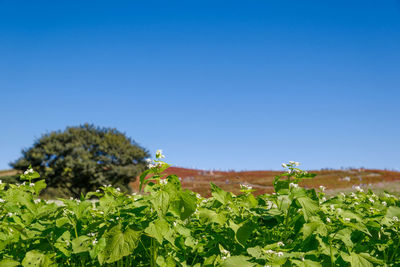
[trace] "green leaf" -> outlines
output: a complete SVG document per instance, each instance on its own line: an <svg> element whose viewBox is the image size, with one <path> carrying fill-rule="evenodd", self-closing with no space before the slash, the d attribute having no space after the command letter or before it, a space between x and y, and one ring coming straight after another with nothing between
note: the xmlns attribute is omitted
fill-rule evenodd
<svg viewBox="0 0 400 267"><path fill-rule="evenodd" d="M304 216L304 218L307 222L310 217L315 215L319 210L319 207L317 202L308 197L298 197L300 198L296 198L297 202L299 203L302 208Z"/></svg>
<svg viewBox="0 0 400 267"><path fill-rule="evenodd" d="M86 236L79 236L79 237L72 240L72 249L75 254L84 252L89 251L90 247L90 237Z"/></svg>
<svg viewBox="0 0 400 267"><path fill-rule="evenodd" d="M171 208L171 212L180 217L181 220L184 220L191 216L195 211L197 206L197 202L196 197L191 194L190 191L180 191L178 194L177 199L173 201Z"/></svg>
<svg viewBox="0 0 400 267"><path fill-rule="evenodd" d="M223 190L217 186L213 183L212 182L210 183L211 187L212 194L215 198L217 200L221 203L223 204L227 204L228 202L232 200L231 194L230 193Z"/></svg>
<svg viewBox="0 0 400 267"><path fill-rule="evenodd" d="M19 266L20 264L20 263L12 259L4 259L0 261L0 267L12 267Z"/></svg>
<svg viewBox="0 0 400 267"><path fill-rule="evenodd" d="M256 247L252 247L247 249L248 254L255 258L256 259L266 259L265 253L262 249L261 247L257 246Z"/></svg>
<svg viewBox="0 0 400 267"><path fill-rule="evenodd" d="M345 253L341 253L341 255L344 261L349 262L351 267L372 267L374 266L371 262L366 259L364 253L360 254L357 254L352 252L350 255Z"/></svg>
<svg viewBox="0 0 400 267"><path fill-rule="evenodd" d="M319 263L311 260L306 259L301 261L299 260L292 259L291 262L296 265L294 266L303 267L320 267L323 266Z"/></svg>
<svg viewBox="0 0 400 267"><path fill-rule="evenodd" d="M251 235L254 230L255 230L256 226L253 222L249 221L244 223L237 229L236 234L236 239L241 245L245 246L247 241Z"/></svg>
<svg viewBox="0 0 400 267"><path fill-rule="evenodd" d="M105 234L106 242L106 246L104 250L102 255L107 263L115 262L126 256L130 255L134 250L137 246L141 235L141 231L135 231L129 228L124 231L121 230L121 225L117 225L112 228Z"/></svg>
<svg viewBox="0 0 400 267"><path fill-rule="evenodd" d="M57 227L61 227L65 225L66 224L70 224L70 220L66 217L64 217L56 219L56 225Z"/></svg>
<svg viewBox="0 0 400 267"><path fill-rule="evenodd" d="M145 184L146 176L149 174L151 170L147 170L145 171L140 175L140 179L139 192L141 192L143 187Z"/></svg>
<svg viewBox="0 0 400 267"><path fill-rule="evenodd" d="M352 230L348 228L345 228L340 230L334 235L335 239L342 241L347 247L352 248L354 245L351 239L351 235L353 231Z"/></svg>
<svg viewBox="0 0 400 267"><path fill-rule="evenodd" d="M163 241L163 237L167 234L169 230L169 226L167 222L164 220L160 218L153 222L152 221L146 229L145 228L145 233L149 234L150 236L154 238L155 238L161 245Z"/></svg>
<svg viewBox="0 0 400 267"><path fill-rule="evenodd" d="M251 258L245 256L239 255L241 256L233 256L229 257L223 262L222 266L225 267L239 267L237 266L244 267L252 267L256 265L253 263L248 262L247 260Z"/></svg>
<svg viewBox="0 0 400 267"><path fill-rule="evenodd" d="M216 223L220 225L224 225L227 220L226 216L222 213L218 213L210 209L201 208L200 210L199 208L199 216L200 220L204 223Z"/></svg>
<svg viewBox="0 0 400 267"><path fill-rule="evenodd" d="M170 198L168 193L164 191L160 191L155 194L153 199L151 201L155 209L163 215L166 214L167 211L169 206L169 202Z"/></svg>
<svg viewBox="0 0 400 267"><path fill-rule="evenodd" d="M301 230L301 231L303 235L303 240L304 240L312 234L317 234L321 236L326 236L327 234L327 230L325 224L320 221L314 221L304 224Z"/></svg>
<svg viewBox="0 0 400 267"><path fill-rule="evenodd" d="M36 250L32 250L32 251L27 252L22 262L22 266L25 267L46 267L51 266L53 265L51 260L50 257Z"/></svg>
<svg viewBox="0 0 400 267"><path fill-rule="evenodd" d="M42 190L46 188L46 185L45 180L40 180L36 182L35 181L33 188L37 196L38 194L39 196L39 194Z"/></svg>
<svg viewBox="0 0 400 267"><path fill-rule="evenodd" d="M400 219L400 207L392 206L390 206L387 210L385 217L390 218L388 219L393 219L391 218L396 217Z"/></svg>

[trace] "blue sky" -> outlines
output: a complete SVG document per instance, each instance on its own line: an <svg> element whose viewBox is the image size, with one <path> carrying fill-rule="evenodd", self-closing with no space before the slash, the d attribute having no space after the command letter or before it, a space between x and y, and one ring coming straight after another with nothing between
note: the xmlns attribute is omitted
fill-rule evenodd
<svg viewBox="0 0 400 267"><path fill-rule="evenodd" d="M198 1L71 1L0 1L0 126L0 169L8 168L8 163L20 156L21 149L31 146L43 133L89 122L99 126L115 127L154 153L157 148L163 148L169 162L178 166L208 169L239 170L280 169L280 163L292 160L300 161L306 169L353 167L400 169L400 1L394 1Z"/></svg>

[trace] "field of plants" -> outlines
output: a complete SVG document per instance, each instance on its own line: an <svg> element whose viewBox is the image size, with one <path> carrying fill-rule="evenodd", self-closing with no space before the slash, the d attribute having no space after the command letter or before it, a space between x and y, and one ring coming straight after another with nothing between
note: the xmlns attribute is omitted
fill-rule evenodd
<svg viewBox="0 0 400 267"><path fill-rule="evenodd" d="M98 190L84 195L79 199L61 199L63 204L59 205L40 199L39 192L47 186L36 171L29 169L21 176L22 184L0 184L0 266L184 266L400 266L400 202L397 197L389 194L376 195L357 186L355 192L328 197L324 192L325 188L309 189L299 186L300 181L313 179L315 175L299 170L297 161L284 164L285 172L276 176L273 181L274 193L254 196L251 186L244 184L240 185L240 195L227 192L211 182L211 197L205 198L192 191L183 189L178 175L163 173L169 167L162 159L162 155L157 153L157 158L149 163L149 168L140 176L139 193L127 194L107 184Z"/></svg>

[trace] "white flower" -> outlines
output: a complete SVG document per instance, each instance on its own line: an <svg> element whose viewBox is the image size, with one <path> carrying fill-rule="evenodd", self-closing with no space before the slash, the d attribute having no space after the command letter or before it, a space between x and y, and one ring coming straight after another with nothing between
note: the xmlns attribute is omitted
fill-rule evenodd
<svg viewBox="0 0 400 267"><path fill-rule="evenodd" d="M155 167L157 165L153 164L151 164L151 163L147 165L148 169L149 167L150 169Z"/></svg>
<svg viewBox="0 0 400 267"><path fill-rule="evenodd" d="M35 199L34 202L34 203L38 204L36 203L40 203L41 200L39 199Z"/></svg>
<svg viewBox="0 0 400 267"><path fill-rule="evenodd" d="M275 254L275 251L271 250L266 250L265 252L268 254Z"/></svg>
<svg viewBox="0 0 400 267"><path fill-rule="evenodd" d="M163 156L163 151L160 149L156 151L156 158L165 158L164 154Z"/></svg>
<svg viewBox="0 0 400 267"><path fill-rule="evenodd" d="M104 214L104 212L102 211L98 212L101 214Z"/></svg>
<svg viewBox="0 0 400 267"><path fill-rule="evenodd" d="M283 252L278 252L277 255L279 257L283 256L284 255Z"/></svg>
<svg viewBox="0 0 400 267"><path fill-rule="evenodd" d="M298 186L298 184L292 183L290 183L289 186L291 188L297 188Z"/></svg>
<svg viewBox="0 0 400 267"><path fill-rule="evenodd" d="M321 185L322 186L319 186L320 189L323 193L325 191L326 187Z"/></svg>
<svg viewBox="0 0 400 267"><path fill-rule="evenodd" d="M330 208L333 212L335 209L334 205L332 204L331 203Z"/></svg>
<svg viewBox="0 0 400 267"><path fill-rule="evenodd" d="M13 215L13 213L10 212L6 214L9 216L10 217L14 216Z"/></svg>
<svg viewBox="0 0 400 267"><path fill-rule="evenodd" d="M96 190L97 193L101 191L100 190Z"/></svg>
<svg viewBox="0 0 400 267"><path fill-rule="evenodd" d="M32 187L36 184L33 183L30 183L29 186Z"/></svg>
<svg viewBox="0 0 400 267"><path fill-rule="evenodd" d="M162 184L166 185L168 183L167 179L161 179L160 182L160 184Z"/></svg>
<svg viewBox="0 0 400 267"><path fill-rule="evenodd" d="M120 191L120 188L118 187L115 189L118 191Z"/></svg>
<svg viewBox="0 0 400 267"><path fill-rule="evenodd" d="M339 193L341 194L341 196L345 197L346 196L343 192Z"/></svg>
<svg viewBox="0 0 400 267"><path fill-rule="evenodd" d="M197 193L196 196L196 198L201 199L201 195Z"/></svg>
<svg viewBox="0 0 400 267"><path fill-rule="evenodd" d="M6 201L4 199L0 199L0 203L4 203Z"/></svg>
<svg viewBox="0 0 400 267"><path fill-rule="evenodd" d="M241 188L245 190L250 190L253 188L251 186L244 184L240 184Z"/></svg>
<svg viewBox="0 0 400 267"><path fill-rule="evenodd" d="M360 186L356 186L355 189L359 192L363 192L364 191Z"/></svg>
<svg viewBox="0 0 400 267"><path fill-rule="evenodd" d="M174 220L173 225L176 226L177 224L176 220L175 222Z"/></svg>
<svg viewBox="0 0 400 267"><path fill-rule="evenodd" d="M96 239L92 241L93 246L94 245L98 243L97 239Z"/></svg>
<svg viewBox="0 0 400 267"><path fill-rule="evenodd" d="M326 218L326 220L329 224L331 222L330 218Z"/></svg>
<svg viewBox="0 0 400 267"><path fill-rule="evenodd" d="M277 243L277 246L282 247L284 246L284 243L280 241Z"/></svg>
<svg viewBox="0 0 400 267"><path fill-rule="evenodd" d="M326 202L327 201L326 197L324 197L320 200L322 200L322 202Z"/></svg>
<svg viewBox="0 0 400 267"><path fill-rule="evenodd" d="M28 171L26 171L25 170L24 175L27 175L28 173Z"/></svg>
<svg viewBox="0 0 400 267"><path fill-rule="evenodd" d="M359 205L359 203L358 202L354 202L354 205Z"/></svg>
<svg viewBox="0 0 400 267"><path fill-rule="evenodd" d="M227 255L231 253L223 248L221 249L221 253Z"/></svg>
<svg viewBox="0 0 400 267"><path fill-rule="evenodd" d="M287 168L287 164L283 163L280 165L284 168Z"/></svg>
<svg viewBox="0 0 400 267"><path fill-rule="evenodd" d="M396 216L395 215L392 219L394 220L392 221L398 222L399 220L400 219Z"/></svg>
<svg viewBox="0 0 400 267"><path fill-rule="evenodd" d="M0 180L0 184L2 184L2 180Z"/></svg>
<svg viewBox="0 0 400 267"><path fill-rule="evenodd" d="M349 222L350 220L350 218L344 218L344 220Z"/></svg>
<svg viewBox="0 0 400 267"><path fill-rule="evenodd" d="M301 164L298 162L294 162L295 167L296 166L299 166Z"/></svg>
<svg viewBox="0 0 400 267"><path fill-rule="evenodd" d="M387 203L384 201L383 200L382 205L387 206Z"/></svg>
<svg viewBox="0 0 400 267"><path fill-rule="evenodd" d="M372 203L374 203L374 199L370 198L369 197L369 201Z"/></svg>

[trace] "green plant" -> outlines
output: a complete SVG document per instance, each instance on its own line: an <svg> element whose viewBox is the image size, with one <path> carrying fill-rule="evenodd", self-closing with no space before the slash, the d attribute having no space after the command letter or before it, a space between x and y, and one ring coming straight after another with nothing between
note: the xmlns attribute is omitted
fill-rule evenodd
<svg viewBox="0 0 400 267"><path fill-rule="evenodd" d="M175 175L163 175L163 171L169 165L162 161L163 155L158 151L156 160L149 162L150 168L144 172L140 179L142 192L138 194L127 194L111 186L103 186L94 192L89 192L78 199L60 199L62 206L36 198L45 185L43 180L33 182L40 175L29 168L21 177L26 183L18 185L10 184L6 191L5 184L0 184L0 266L201 266L400 266L400 202L397 197L387 194L379 196L370 191L365 192L360 188L348 195L340 194L327 200L322 186L319 191L298 187L300 179L308 179L314 176L297 168L298 163L292 161L285 165L286 172L276 177L274 184L275 193L254 197L251 186L241 185L241 194L237 195L227 192L211 183L212 197L206 198L187 190L182 189L179 178Z"/></svg>

